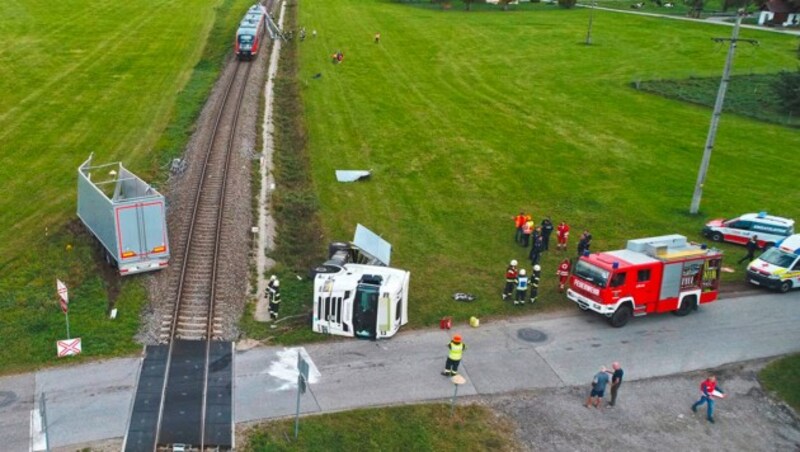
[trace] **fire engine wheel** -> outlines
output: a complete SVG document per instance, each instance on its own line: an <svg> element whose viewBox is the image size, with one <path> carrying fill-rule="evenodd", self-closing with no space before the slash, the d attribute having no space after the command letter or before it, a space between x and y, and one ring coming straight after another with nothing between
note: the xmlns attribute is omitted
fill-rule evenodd
<svg viewBox="0 0 800 452"><path fill-rule="evenodd" d="M622 327L628 323L632 316L632 309L629 304L624 304L617 309L612 316L608 318L608 323L613 327L618 328Z"/></svg>
<svg viewBox="0 0 800 452"><path fill-rule="evenodd" d="M717 242L721 242L723 239L722 233L716 232L712 234L711 239L712 240Z"/></svg>
<svg viewBox="0 0 800 452"><path fill-rule="evenodd" d="M791 281L784 281L778 288L779 292L782 293L786 293L790 290L792 286L790 282Z"/></svg>
<svg viewBox="0 0 800 452"><path fill-rule="evenodd" d="M673 314L677 316L685 316L690 314L696 305L697 301L695 296L689 296L684 299L679 309L673 311Z"/></svg>

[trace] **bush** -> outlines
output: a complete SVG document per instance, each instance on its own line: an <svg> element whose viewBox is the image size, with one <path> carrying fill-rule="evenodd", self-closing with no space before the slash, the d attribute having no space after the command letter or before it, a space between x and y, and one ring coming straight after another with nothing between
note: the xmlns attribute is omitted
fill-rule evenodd
<svg viewBox="0 0 800 452"><path fill-rule="evenodd" d="M575 6L576 2L576 0L558 0L558 4L560 7L569 9Z"/></svg>
<svg viewBox="0 0 800 452"><path fill-rule="evenodd" d="M796 115L800 114L800 69L794 72L782 71L775 82L773 88L778 96L780 104L784 111L792 115Z"/></svg>

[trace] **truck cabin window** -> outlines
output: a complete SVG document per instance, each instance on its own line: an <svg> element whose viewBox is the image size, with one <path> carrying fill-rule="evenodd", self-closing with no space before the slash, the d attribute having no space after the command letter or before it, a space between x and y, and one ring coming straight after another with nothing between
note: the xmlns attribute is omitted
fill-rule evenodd
<svg viewBox="0 0 800 452"><path fill-rule="evenodd" d="M646 282L650 280L651 278L651 270L649 269L642 269L644 270L639 270L637 273L637 282Z"/></svg>
<svg viewBox="0 0 800 452"><path fill-rule="evenodd" d="M610 283L610 287L617 287L621 286L625 284L626 277L626 273L616 273L612 278Z"/></svg>
<svg viewBox="0 0 800 452"><path fill-rule="evenodd" d="M584 280L601 287L606 287L608 280L609 272L585 261L579 260L576 265L574 275Z"/></svg>

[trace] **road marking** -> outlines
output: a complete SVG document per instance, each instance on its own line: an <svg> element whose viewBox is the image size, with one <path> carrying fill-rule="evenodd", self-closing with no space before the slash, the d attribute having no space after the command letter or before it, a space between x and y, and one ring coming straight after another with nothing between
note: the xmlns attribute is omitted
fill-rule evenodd
<svg viewBox="0 0 800 452"><path fill-rule="evenodd" d="M29 450L30 452L43 451L47 450L47 440L43 430L41 414L38 409L33 409L30 414L30 443Z"/></svg>

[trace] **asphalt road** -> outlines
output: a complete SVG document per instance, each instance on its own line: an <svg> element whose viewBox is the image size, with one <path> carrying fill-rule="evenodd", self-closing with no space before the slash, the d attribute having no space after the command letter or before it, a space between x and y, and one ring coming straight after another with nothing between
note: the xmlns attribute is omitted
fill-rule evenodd
<svg viewBox="0 0 800 452"><path fill-rule="evenodd" d="M800 291L784 295L770 294L721 300L683 318L666 315L636 318L623 329L613 329L594 314L573 311L488 323L475 330L466 326L459 328L467 347L460 371L468 382L458 389L461 395L498 394L515 390L586 385L599 366L622 361L629 381L715 367L724 364L800 351ZM301 412L310 413L447 398L453 394L453 384L439 373L443 368L450 333L439 330L404 331L392 340L374 342L350 340L308 346L303 351L311 362L311 390L301 397ZM42 391L46 394L51 446L62 447L124 436L140 359L119 359L92 364L0 378L0 436L4 439L3 450L28 451L30 443L30 412ZM292 415L296 405L296 350L279 347L258 347L235 353L235 420L241 422Z"/></svg>

